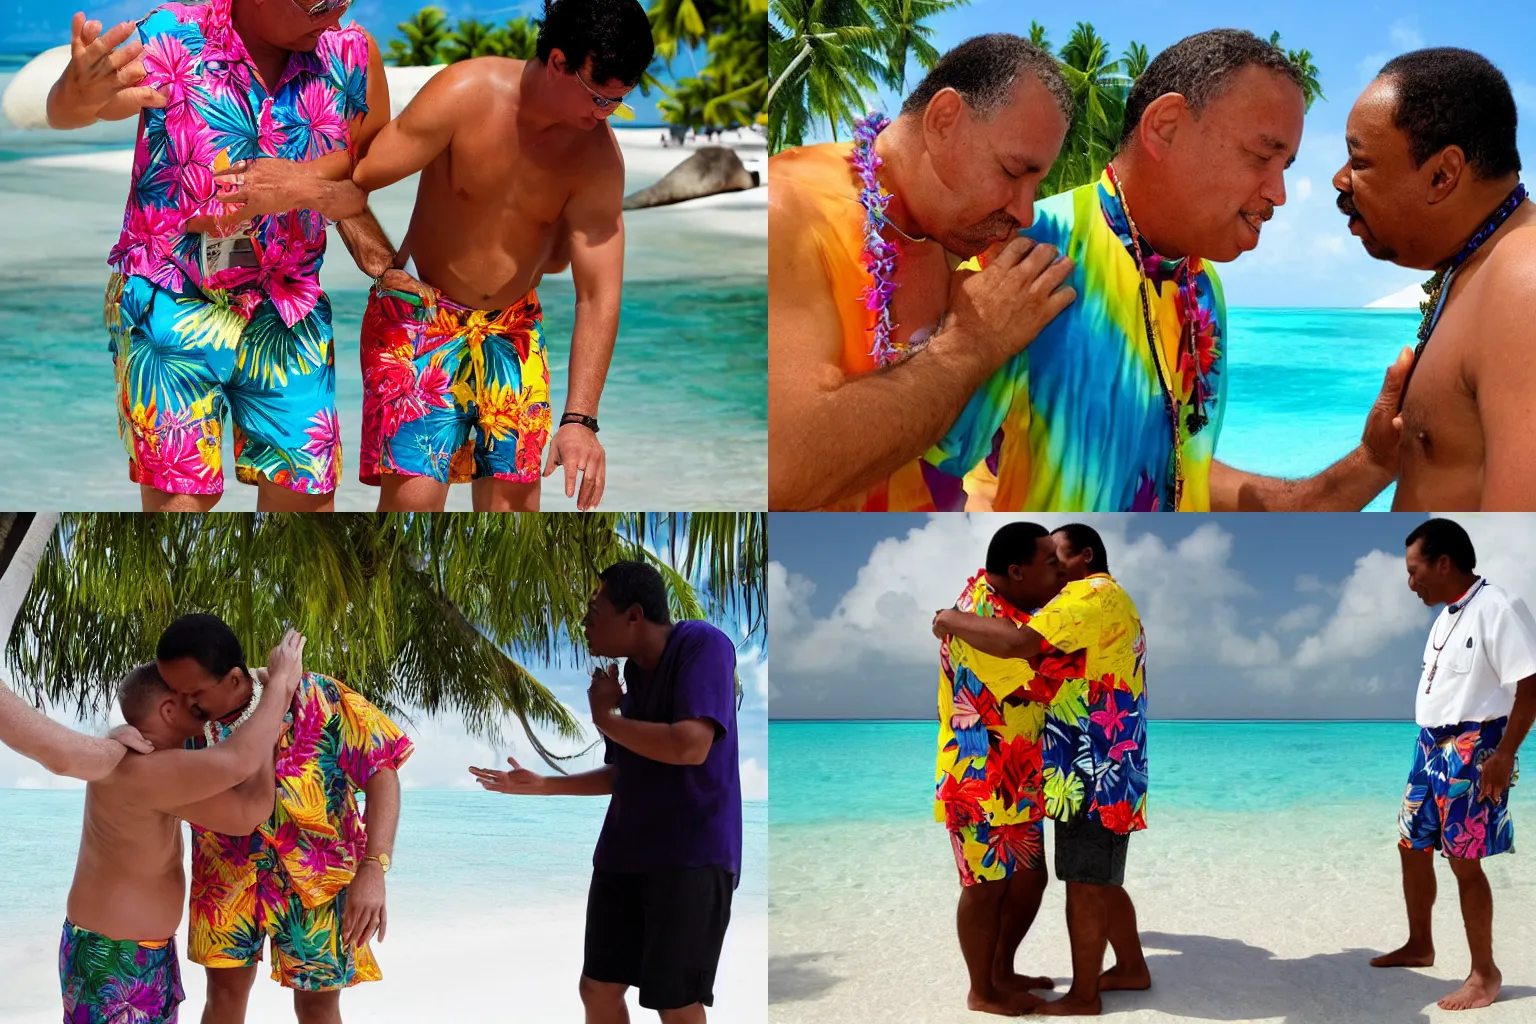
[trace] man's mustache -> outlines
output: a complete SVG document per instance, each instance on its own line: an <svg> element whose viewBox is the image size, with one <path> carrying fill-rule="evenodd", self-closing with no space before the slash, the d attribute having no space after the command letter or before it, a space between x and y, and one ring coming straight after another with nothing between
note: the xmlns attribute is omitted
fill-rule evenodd
<svg viewBox="0 0 1536 1024"><path fill-rule="evenodd" d="M1339 210L1344 214L1352 218L1359 216L1359 213L1353 201L1351 193L1340 192L1337 197L1336 204Z"/></svg>

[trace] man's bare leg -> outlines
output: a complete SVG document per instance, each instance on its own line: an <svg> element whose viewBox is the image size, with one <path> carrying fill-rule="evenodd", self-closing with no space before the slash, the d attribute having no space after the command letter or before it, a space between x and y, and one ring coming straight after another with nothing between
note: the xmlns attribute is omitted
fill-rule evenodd
<svg viewBox="0 0 1536 1024"><path fill-rule="evenodd" d="M297 492L261 477L257 483L258 492L257 509L263 512L334 512L334 492L323 494L308 494Z"/></svg>
<svg viewBox="0 0 1536 1024"><path fill-rule="evenodd" d="M1400 845L1399 849L1402 868L1402 879L1409 926L1409 940L1400 948L1372 959L1369 964L1374 967L1428 967L1434 964L1435 954L1432 936L1432 911L1437 892L1434 864L1434 853L1433 849L1417 850L1409 849Z"/></svg>
<svg viewBox="0 0 1536 1024"><path fill-rule="evenodd" d="M393 473L382 473L378 512L431 512L444 510L450 486L430 477L415 476Z"/></svg>
<svg viewBox="0 0 1536 1024"><path fill-rule="evenodd" d="M620 984L595 981L582 974L579 984L579 993L585 1009L585 1024L629 1024L629 1016L625 996L628 986Z"/></svg>
<svg viewBox="0 0 1536 1024"><path fill-rule="evenodd" d="M1100 978L1100 991L1127 990L1146 990L1151 986L1150 972L1141 945L1134 904L1123 886L1109 886L1103 890L1108 941L1115 954L1115 962Z"/></svg>
<svg viewBox="0 0 1536 1024"><path fill-rule="evenodd" d="M540 483L515 483L483 477L472 482L473 509L478 512L539 511Z"/></svg>
<svg viewBox="0 0 1536 1024"><path fill-rule="evenodd" d="M1490 886L1478 859L1450 857L1449 861L1457 880L1463 919L1471 956L1471 973L1460 988L1437 1003L1444 1010L1463 1010L1487 1006L1495 1000L1500 992L1502 977L1493 960L1492 944L1493 900Z"/></svg>
<svg viewBox="0 0 1536 1024"><path fill-rule="evenodd" d="M658 1011L662 1024L706 1024L706 1014L704 1006L700 1003L695 1003L685 1007L676 1009L662 1010Z"/></svg>
<svg viewBox="0 0 1536 1024"><path fill-rule="evenodd" d="M967 1005L970 1010L1013 1016L1041 1004L1042 1000L1027 992L1003 992L994 983L993 974L1001 928L1002 907L1007 890L1006 881L984 881L962 888L957 911L957 928L960 946L970 981Z"/></svg>
<svg viewBox="0 0 1536 1024"><path fill-rule="evenodd" d="M259 965L252 964L247 966L234 968L205 968L207 983L205 1007L201 1024L244 1024L249 995L255 979Z"/></svg>
<svg viewBox="0 0 1536 1024"><path fill-rule="evenodd" d="M166 512L205 512L211 510L221 498L222 494L175 494L164 492L146 485L141 485L141 505L143 513Z"/></svg>
<svg viewBox="0 0 1536 1024"><path fill-rule="evenodd" d="M1072 954L1073 974L1072 986L1061 999L1045 1003L1034 1012L1043 1015L1097 1015L1101 1012L1100 981L1107 938L1105 887L1077 882L1067 882L1067 921Z"/></svg>
<svg viewBox="0 0 1536 1024"><path fill-rule="evenodd" d="M1015 964L1018 950L1034 921L1049 879L1044 867L1035 870L1019 869L1003 884L1007 887L1002 903L999 933L993 968L993 983L1000 991L1027 992L1033 989L1052 989L1055 983L1050 978L1018 975Z"/></svg>
<svg viewBox="0 0 1536 1024"><path fill-rule="evenodd" d="M298 1024L342 1024L342 1017L339 1009L341 989L324 991L294 991L294 1006Z"/></svg>

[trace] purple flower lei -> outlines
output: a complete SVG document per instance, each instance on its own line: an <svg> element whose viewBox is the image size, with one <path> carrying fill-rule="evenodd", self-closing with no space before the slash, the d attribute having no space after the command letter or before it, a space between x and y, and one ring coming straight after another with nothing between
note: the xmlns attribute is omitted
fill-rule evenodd
<svg viewBox="0 0 1536 1024"><path fill-rule="evenodd" d="M872 279L862 295L866 308L876 313L873 345L870 354L880 367L888 366L904 354L891 341L894 326L889 307L896 286L895 277L898 251L880 234L887 221L885 210L892 197L879 183L878 170L883 163L874 150L874 140L889 123L889 119L874 111L864 117L853 124L854 145L851 162L860 180L859 204L867 211L864 232L865 245L861 258L864 267Z"/></svg>

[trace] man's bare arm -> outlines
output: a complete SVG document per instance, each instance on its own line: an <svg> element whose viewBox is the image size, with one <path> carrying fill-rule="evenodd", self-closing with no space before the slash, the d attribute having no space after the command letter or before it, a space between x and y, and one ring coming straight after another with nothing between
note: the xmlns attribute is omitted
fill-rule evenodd
<svg viewBox="0 0 1536 1024"><path fill-rule="evenodd" d="M1473 386L1485 445L1485 461L1481 507L1485 511L1529 511L1536 508L1536 320L1530 313L1536 306L1536 244L1529 245L1486 269L1493 275L1487 292L1499 296L1499 302L1483 304L1478 315L1484 321L1478 330L1477 367Z"/></svg>
<svg viewBox="0 0 1536 1024"><path fill-rule="evenodd" d="M170 813L196 825L225 835L236 836L248 835L271 817L275 806L276 787L272 755L275 751L269 753L266 764L234 788L194 803L170 809Z"/></svg>
<svg viewBox="0 0 1536 1024"><path fill-rule="evenodd" d="M1213 461L1210 476L1210 511L1359 511L1391 483L1397 474L1401 433L1400 409L1402 394L1412 362L1412 350L1405 348L1387 371L1379 394L1369 411L1359 447L1315 476L1294 481L1244 472L1219 461Z"/></svg>
<svg viewBox="0 0 1536 1024"><path fill-rule="evenodd" d="M421 170L449 147L457 124L464 113L484 103L487 84L482 73L468 62L451 65L428 80L397 118L390 121L374 137L354 169L353 182L366 193L378 190Z"/></svg>
<svg viewBox="0 0 1536 1024"><path fill-rule="evenodd" d="M574 775L544 776L521 767L514 759L509 757L508 762L512 767L511 772L471 767L470 771L486 790L511 795L584 796L611 795L613 770L611 765Z"/></svg>
<svg viewBox="0 0 1536 1024"><path fill-rule="evenodd" d="M842 326L813 234L803 230L806 215L793 195L782 197L769 193L769 507L788 510L820 508L870 487L921 455L944 435L981 384L1075 298L1075 290L1062 286L1073 266L1070 259L1052 263L1056 250L1018 237L982 273L958 275L944 327L913 357L889 369L851 377L841 370Z"/></svg>
<svg viewBox="0 0 1536 1024"><path fill-rule="evenodd" d="M947 608L936 615L933 627L935 634L955 636L980 652L999 658L1029 660L1038 657L1042 649L1042 637L1027 625L1018 625L1006 618L995 616L981 616Z"/></svg>
<svg viewBox="0 0 1536 1024"><path fill-rule="evenodd" d="M115 769L126 753L126 748L114 739L88 736L55 721L29 704L4 685L0 683L0 742L41 765L52 773L91 782L105 778Z"/></svg>
<svg viewBox="0 0 1536 1024"><path fill-rule="evenodd" d="M686 719L673 723L630 720L613 712L594 716L594 726L610 739L634 753L651 760L674 765L701 765L708 758L717 734L717 726L713 720L702 718Z"/></svg>

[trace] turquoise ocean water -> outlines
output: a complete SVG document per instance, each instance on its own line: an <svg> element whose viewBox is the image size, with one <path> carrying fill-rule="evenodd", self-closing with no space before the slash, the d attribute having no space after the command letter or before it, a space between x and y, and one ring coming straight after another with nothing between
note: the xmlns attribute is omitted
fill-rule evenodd
<svg viewBox="0 0 1536 1024"><path fill-rule="evenodd" d="M1157 828L1159 812L1221 812L1239 815L1308 810L1366 815L1388 822L1394 817L1411 763L1417 728L1412 722L1153 721L1148 723L1149 827ZM937 723L924 722L778 722L770 723L771 822L776 831L782 826L838 827L841 823L906 823L931 821ZM1518 837L1524 827L1536 831L1536 782L1512 790ZM848 797L857 779L856 799Z"/></svg>
<svg viewBox="0 0 1536 1024"><path fill-rule="evenodd" d="M391 907L433 918L459 911L474 915L503 910L583 905L591 873L591 856L606 808L606 800L585 798L512 798L483 791L404 790L400 823L389 883ZM9 921L62 918L79 839L84 792L0 789L0 910L0 936ZM761 801L744 804L743 870L736 900L742 911L761 912L766 898L767 804Z"/></svg>

